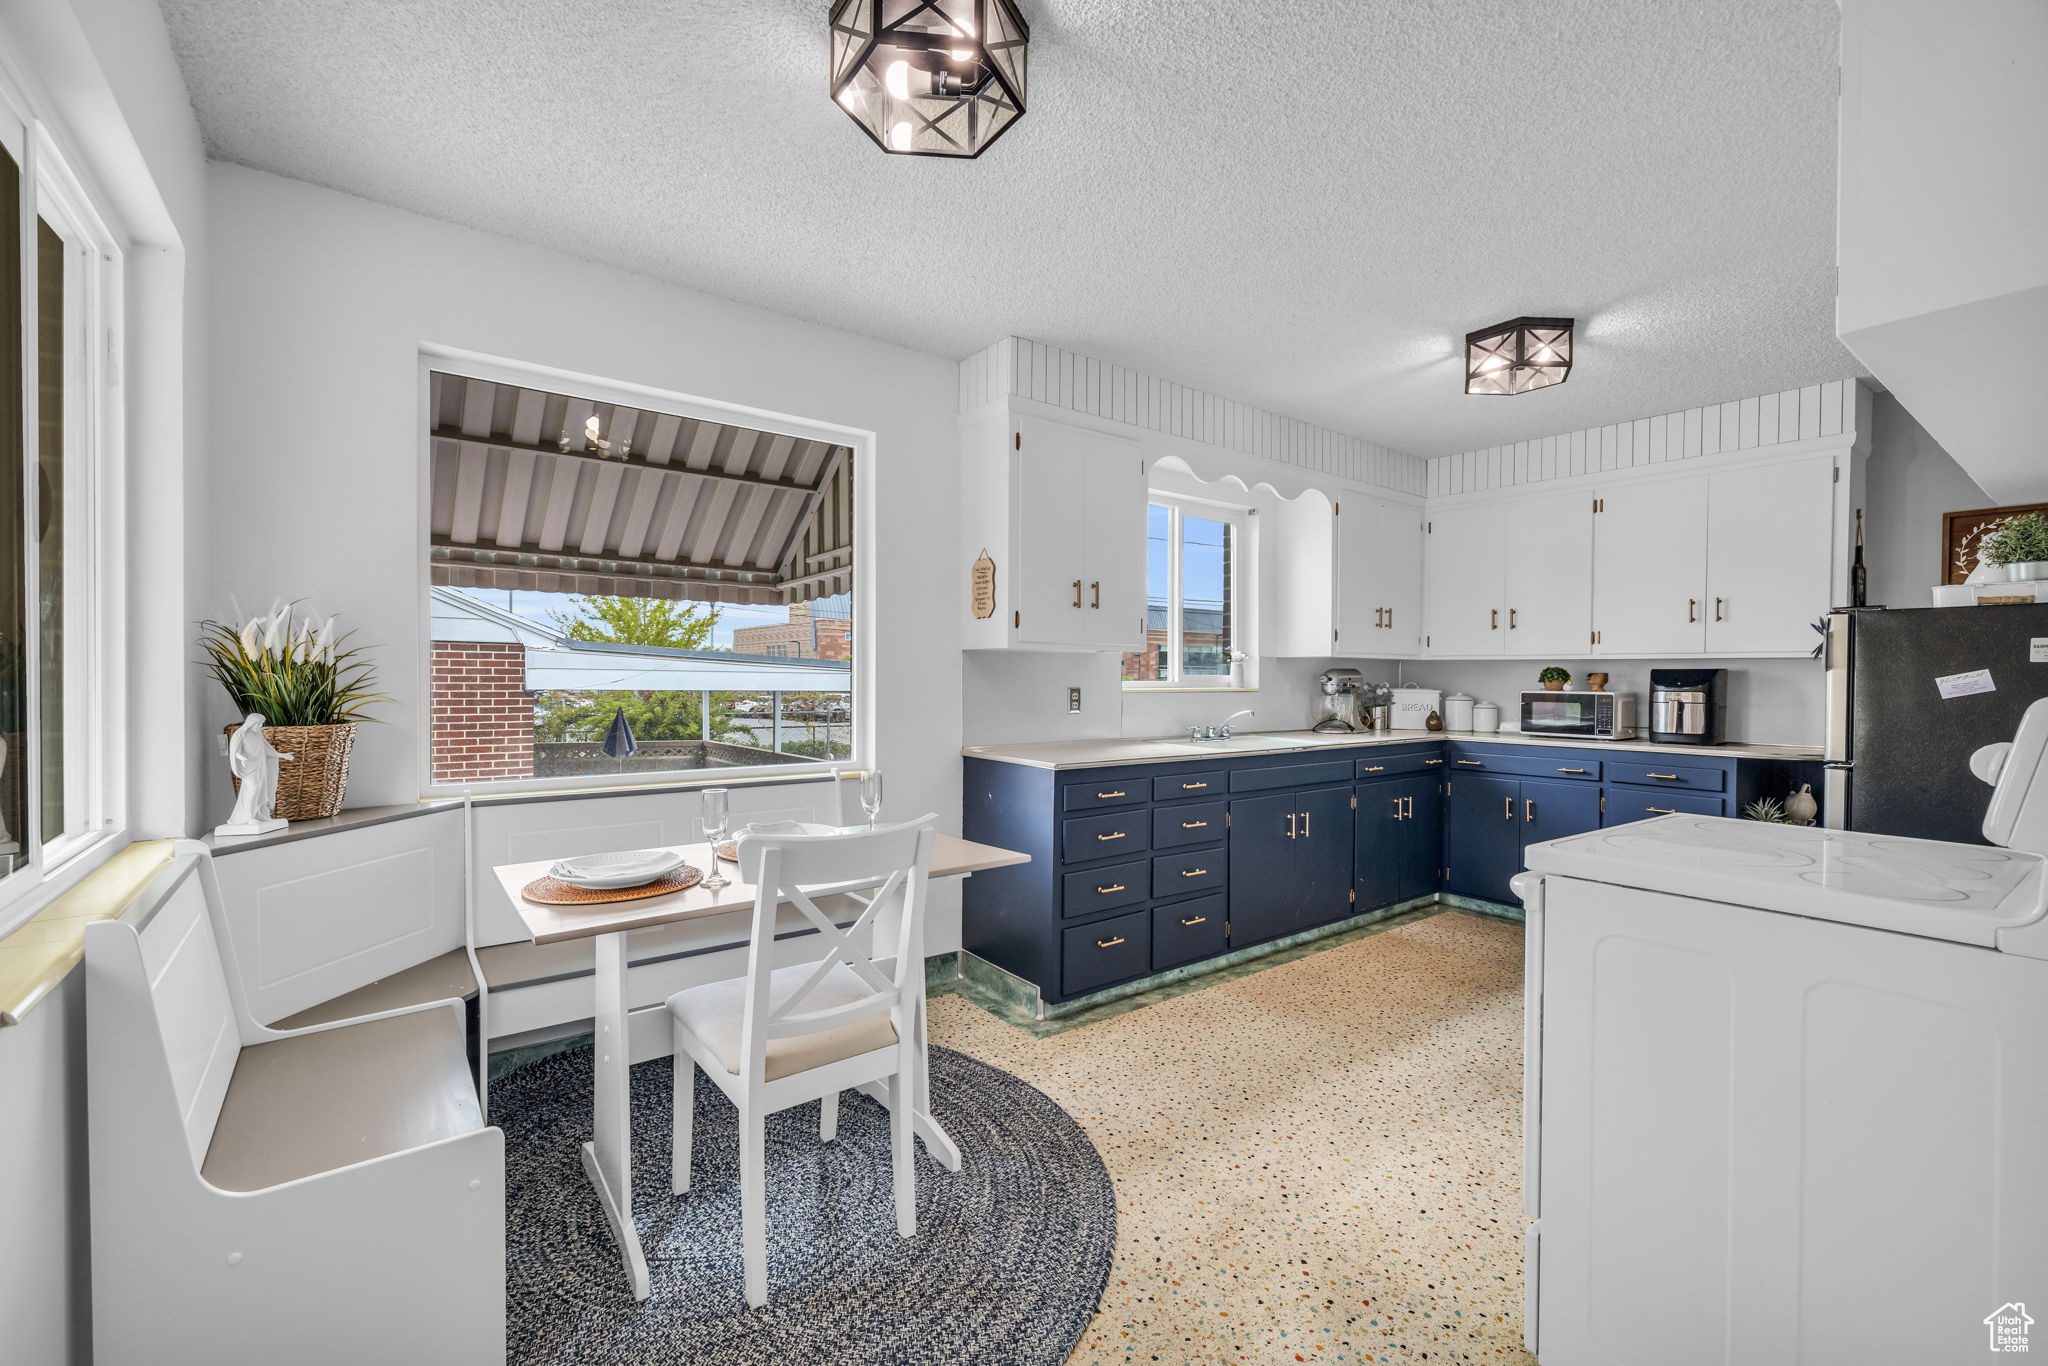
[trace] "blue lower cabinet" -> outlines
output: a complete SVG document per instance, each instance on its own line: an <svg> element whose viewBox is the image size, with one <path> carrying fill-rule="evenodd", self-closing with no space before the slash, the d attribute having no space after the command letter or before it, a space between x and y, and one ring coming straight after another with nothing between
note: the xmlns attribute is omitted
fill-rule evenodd
<svg viewBox="0 0 2048 1366"><path fill-rule="evenodd" d="M1399 783L1406 801L1396 858L1397 868L1396 901L1407 901L1435 894L1440 888L1444 841L1444 815L1443 780L1433 773L1428 776L1406 779Z"/></svg>
<svg viewBox="0 0 2048 1366"><path fill-rule="evenodd" d="M1612 826L1674 813L1711 816L1727 816L1728 803L1726 798L1679 791L1609 788L1602 825Z"/></svg>
<svg viewBox="0 0 2048 1366"><path fill-rule="evenodd" d="M1224 849L1219 847L1192 852L1159 856L1152 859L1152 895L1160 900L1201 892L1220 891L1226 887L1228 856Z"/></svg>
<svg viewBox="0 0 2048 1366"><path fill-rule="evenodd" d="M1354 884L1358 893L1354 910L1361 913L1435 893L1438 887L1443 848L1442 779L1433 775L1360 783L1356 790Z"/></svg>
<svg viewBox="0 0 2048 1366"><path fill-rule="evenodd" d="M1222 801L1177 804L1156 808L1151 812L1152 848L1162 850L1183 846L1207 844L1224 840L1227 805Z"/></svg>
<svg viewBox="0 0 2048 1366"><path fill-rule="evenodd" d="M1151 818L1143 808L1106 815L1096 815L1064 820L1061 829L1062 858L1066 862L1075 863L1142 853L1148 846Z"/></svg>
<svg viewBox="0 0 2048 1366"><path fill-rule="evenodd" d="M1095 913L1147 900L1150 895L1150 868L1145 859L1066 873L1063 878L1063 915L1068 918Z"/></svg>
<svg viewBox="0 0 2048 1366"><path fill-rule="evenodd" d="M1571 781L1538 781L1525 779L1520 783L1523 814L1522 846L1526 849L1529 845L1597 830L1602 826L1602 793L1596 785Z"/></svg>
<svg viewBox="0 0 2048 1366"><path fill-rule="evenodd" d="M1064 993L1069 996L1084 994L1151 971L1150 942L1152 913L1141 911L1063 930L1062 973Z"/></svg>
<svg viewBox="0 0 2048 1366"><path fill-rule="evenodd" d="M1152 912L1152 962L1155 972L1224 953L1228 946L1227 896L1215 894L1156 908Z"/></svg>
<svg viewBox="0 0 2048 1366"><path fill-rule="evenodd" d="M1236 948L1287 935L1345 917L1352 912L1353 864L1353 816L1350 787L1344 785L1232 800L1230 807L1230 944Z"/></svg>
<svg viewBox="0 0 2048 1366"><path fill-rule="evenodd" d="M1508 904L1514 902L1509 880L1521 870L1522 835L1521 783L1515 779L1461 771L1451 774L1446 802L1445 887L1454 894Z"/></svg>

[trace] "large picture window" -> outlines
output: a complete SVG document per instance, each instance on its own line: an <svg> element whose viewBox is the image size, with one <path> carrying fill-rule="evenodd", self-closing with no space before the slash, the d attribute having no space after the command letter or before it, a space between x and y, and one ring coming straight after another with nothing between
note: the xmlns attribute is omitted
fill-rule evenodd
<svg viewBox="0 0 2048 1366"><path fill-rule="evenodd" d="M51 871L116 831L105 773L108 700L103 643L108 630L104 575L98 571L113 412L102 364L111 343L109 293L118 277L113 242L40 128L10 90L0 94L0 279L0 390L0 679L0 903L18 902Z"/></svg>
<svg viewBox="0 0 2048 1366"><path fill-rule="evenodd" d="M851 446L692 415L437 369L429 372L430 787L443 791L672 778L736 769L799 769L855 757L854 468Z"/></svg>
<svg viewBox="0 0 2048 1366"><path fill-rule="evenodd" d="M1126 687L1243 687L1244 683L1241 596L1244 582L1246 510L1155 494L1147 509L1147 640L1144 649L1123 655L1123 677Z"/></svg>

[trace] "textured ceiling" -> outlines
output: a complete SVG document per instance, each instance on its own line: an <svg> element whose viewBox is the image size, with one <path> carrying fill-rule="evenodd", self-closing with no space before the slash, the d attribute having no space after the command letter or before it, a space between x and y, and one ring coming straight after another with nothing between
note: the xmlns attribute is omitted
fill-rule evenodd
<svg viewBox="0 0 2048 1366"><path fill-rule="evenodd" d="M825 95L825 0L162 0L212 154L922 350L959 358L1003 335L1027 335L1429 456L1861 373L1833 336L1836 0L1556 0L1020 0L1034 31L1030 113L979 161L884 156ZM1522 313L1581 318L1577 367L1568 385L1514 398L1464 397L1457 352L1463 332Z"/></svg>

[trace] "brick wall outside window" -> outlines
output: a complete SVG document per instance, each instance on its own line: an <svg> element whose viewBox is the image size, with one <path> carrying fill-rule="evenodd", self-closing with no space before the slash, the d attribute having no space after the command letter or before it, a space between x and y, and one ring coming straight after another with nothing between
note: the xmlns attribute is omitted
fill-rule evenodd
<svg viewBox="0 0 2048 1366"><path fill-rule="evenodd" d="M514 643L434 641L431 655L432 767L434 781L449 783L531 777L534 773L534 716L532 696L525 691L524 646Z"/></svg>

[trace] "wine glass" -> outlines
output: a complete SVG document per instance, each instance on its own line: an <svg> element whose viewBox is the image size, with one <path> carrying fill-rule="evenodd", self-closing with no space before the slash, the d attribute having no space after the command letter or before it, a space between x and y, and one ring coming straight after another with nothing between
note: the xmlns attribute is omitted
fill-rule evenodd
<svg viewBox="0 0 2048 1366"><path fill-rule="evenodd" d="M702 791L699 821L703 836L710 849L707 873L701 884L708 889L722 888L730 883L721 870L718 850L725 837L729 820L728 789L714 788Z"/></svg>
<svg viewBox="0 0 2048 1366"><path fill-rule="evenodd" d="M859 797L861 806L868 818L868 829L874 829L883 801L883 775L879 769L868 769L861 775Z"/></svg>

